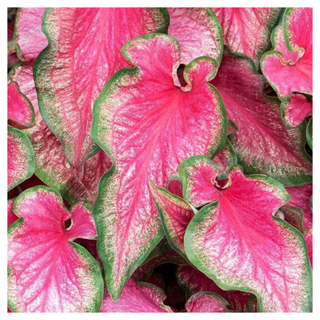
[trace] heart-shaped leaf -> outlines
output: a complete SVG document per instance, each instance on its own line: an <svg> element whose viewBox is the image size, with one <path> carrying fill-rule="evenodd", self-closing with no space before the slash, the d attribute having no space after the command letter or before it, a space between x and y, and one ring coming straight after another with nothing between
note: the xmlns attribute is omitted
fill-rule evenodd
<svg viewBox="0 0 320 320"><path fill-rule="evenodd" d="M194 215L193 211L189 204L179 197L170 193L166 190L158 187L150 181L150 187L151 193L160 215L164 232L172 248L182 255L183 258L187 260L184 245L184 237L187 226Z"/></svg>
<svg viewBox="0 0 320 320"><path fill-rule="evenodd" d="M261 60L261 68L270 85L274 88L281 100L288 102L291 92L300 92L312 95L312 50L313 46L312 33L313 26L312 15L312 8L299 8L287 8L283 17L283 26L278 27L274 32L272 38L274 50L265 53Z"/></svg>
<svg viewBox="0 0 320 320"><path fill-rule="evenodd" d="M218 295L214 293L208 292L199 292L190 297L185 306L187 312L204 313L213 313L230 312L229 308L228 310L229 304L225 299Z"/></svg>
<svg viewBox="0 0 320 320"><path fill-rule="evenodd" d="M260 58L267 48L270 42L269 38L272 29L277 22L280 16L281 8L212 8L213 11L219 19L223 30L224 42L232 52L240 53L248 56L254 63L257 68L259 67Z"/></svg>
<svg viewBox="0 0 320 320"><path fill-rule="evenodd" d="M132 64L122 57L120 49L130 39L148 33L165 31L167 26L167 17L162 10L154 8L53 8L47 10L44 17L43 29L49 41L49 45L38 57L35 64L35 81L40 101L41 112L46 122L57 137L61 140L67 160L76 170L81 179L84 162L99 150L91 138L92 112L93 104L112 75L121 68L128 67Z"/></svg>
<svg viewBox="0 0 320 320"><path fill-rule="evenodd" d="M194 217L188 225L185 236L185 247L188 258L197 268L218 284L222 288L226 290L236 289L250 292L256 295L258 299L258 310L266 312L310 312L312 307L312 274L304 240L301 234L282 220L273 217L273 213L289 200L289 195L277 181L263 175L244 176L240 167L234 166L229 175L229 185L226 189L218 190L216 196L212 198L214 202L202 208ZM211 189L215 188L213 183Z"/></svg>
<svg viewBox="0 0 320 320"><path fill-rule="evenodd" d="M32 188L25 191L16 199L13 210L21 218L9 228L8 235L8 303L11 310L18 312L95 312L99 311L102 299L103 287L103 282L99 265L92 257L87 250L71 241L78 237L91 238L97 236L91 212L81 203L75 206L70 213L63 205L62 198L55 192L46 187L41 186Z"/></svg>
<svg viewBox="0 0 320 320"><path fill-rule="evenodd" d="M8 152L7 167L8 171L7 182L7 187L8 191L9 191L22 182L27 179L31 177L33 173L35 168L34 157L33 153L32 146L29 139L19 130L15 129L8 125L8 131L7 142Z"/></svg>
<svg viewBox="0 0 320 320"><path fill-rule="evenodd" d="M238 163L242 165L246 173L263 173L271 176L285 185L298 185L312 181L312 167L310 163L311 159L307 154L305 150L305 124L295 129L287 128L281 118L281 112L278 100L265 97L262 90L264 83L264 78L253 70L248 60L243 58L231 55L225 51L224 57L218 72L215 78L211 83L217 88L222 96L226 107L228 118L235 122L238 127L238 131L228 137L229 138L238 156Z"/></svg>
<svg viewBox="0 0 320 320"><path fill-rule="evenodd" d="M206 154L212 156L223 147L226 134L226 120L223 103L219 94L208 82L214 75L216 64L212 58L205 57L194 60L184 69L184 77L188 85L180 89L176 73L179 65L179 45L173 38L162 34L153 34L134 39L124 46L123 53L136 67L119 71L109 82L95 103L92 136L95 142L112 157L114 165L101 179L98 196L94 212L99 238L99 252L105 265L107 286L112 297L116 300L127 280L137 267L146 257L163 236L160 218L152 199L148 186L149 177L158 187L164 187L169 177L176 173L180 162L194 154Z"/></svg>
<svg viewBox="0 0 320 320"><path fill-rule="evenodd" d="M151 284L141 282L136 284L131 278L127 283L122 292L118 301L114 303L109 293L106 292L105 295L100 312L112 312L116 313L120 312L131 313L146 313L172 312L171 308L163 304L166 297L163 291L159 288Z"/></svg>
<svg viewBox="0 0 320 320"><path fill-rule="evenodd" d="M223 36L220 24L214 13L209 8L166 8L169 14L170 22L168 30L168 34L176 39L179 43L181 51L180 63L186 65L196 58L202 56L209 56L216 60L217 64L219 65L221 61L223 52Z"/></svg>

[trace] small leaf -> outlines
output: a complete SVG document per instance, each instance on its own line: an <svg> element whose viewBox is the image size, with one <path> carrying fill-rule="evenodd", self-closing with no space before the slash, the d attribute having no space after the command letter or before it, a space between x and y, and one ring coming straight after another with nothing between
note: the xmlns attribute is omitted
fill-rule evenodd
<svg viewBox="0 0 320 320"><path fill-rule="evenodd" d="M22 182L27 179L31 177L34 171L35 166L33 153L32 146L29 139L20 131L9 126L8 127L7 145L8 149L8 168L7 187L8 191L9 191Z"/></svg>
<svg viewBox="0 0 320 320"><path fill-rule="evenodd" d="M91 212L81 203L77 205L72 209L71 213L64 208L62 199L58 194L48 188L42 186L31 188L24 192L16 199L13 210L21 218L9 228L8 235L8 302L10 309L16 312L95 312L99 311L102 299L103 282L99 265L85 249L77 244L70 242L77 237L92 238L96 236L95 228ZM71 225L66 227L65 222L71 218Z"/></svg>
<svg viewBox="0 0 320 320"><path fill-rule="evenodd" d="M146 283L140 282L142 283L135 284L131 278L127 283L122 292L117 302L113 302L113 301L109 293L106 292L102 305L100 312L109 312L118 313L122 312L129 313L150 313L157 312L155 313L164 312L173 312L170 307L164 305L164 301L166 297L163 291L159 288L153 285Z"/></svg>
<svg viewBox="0 0 320 320"><path fill-rule="evenodd" d="M184 246L184 237L187 226L190 221L194 215L193 211L189 204L179 197L174 195L170 193L166 190L158 187L150 180L149 184L152 195L160 215L164 232L172 248L178 252L186 261L187 259Z"/></svg>
<svg viewBox="0 0 320 320"><path fill-rule="evenodd" d="M303 8L287 8L283 17L283 26L278 27L273 34L273 42L274 50L265 53L261 60L261 68L270 85L274 88L281 100L287 102L291 93L296 92L304 93L312 95L312 49L313 45L312 36L313 23L312 18L312 8Z"/></svg>
<svg viewBox="0 0 320 320"><path fill-rule="evenodd" d="M246 178L239 167L234 167L229 176L230 186L224 190L220 191L216 201L202 208L194 217L188 225L185 236L185 248L189 259L195 266L218 284L224 290L240 289L255 294L258 299L258 311L267 312L311 312L312 306L312 275L303 237L297 230L291 227L281 219L273 218L272 214L289 200L289 196L278 182L268 177L261 175L254 175Z"/></svg>
<svg viewBox="0 0 320 320"><path fill-rule="evenodd" d="M11 224L13 224L18 218L14 213L12 209L14 204L15 199L9 199L7 203L7 227L9 228Z"/></svg>
<svg viewBox="0 0 320 320"><path fill-rule="evenodd" d="M202 313L200 312L207 313L213 313L230 312L229 308L228 310L229 303L224 299L220 296L214 293L208 292L199 292L190 297L185 306L187 311L189 312Z"/></svg>
<svg viewBox="0 0 320 320"><path fill-rule="evenodd" d="M223 36L221 27L219 21L213 12L207 8L166 8L169 14L170 22L168 30L168 34L176 39L179 43L181 51L180 63L186 65L196 58L202 56L209 56L216 60L218 66L221 63L223 50Z"/></svg>
<svg viewBox="0 0 320 320"><path fill-rule="evenodd" d="M303 210L300 208L295 207L291 206L283 206L282 208L281 206L281 211L283 214L283 221L284 219L287 223L296 228L299 232L303 234L305 230L304 223L304 219Z"/></svg>

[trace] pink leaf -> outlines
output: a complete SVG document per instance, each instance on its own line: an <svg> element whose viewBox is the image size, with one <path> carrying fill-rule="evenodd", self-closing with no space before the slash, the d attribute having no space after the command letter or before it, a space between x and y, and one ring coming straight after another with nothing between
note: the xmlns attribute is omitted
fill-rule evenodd
<svg viewBox="0 0 320 320"><path fill-rule="evenodd" d="M296 129L287 128L281 118L281 112L279 102L275 99L269 99L263 95L264 78L254 71L247 60L239 57L233 56L226 52L216 77L211 83L217 88L222 96L226 107L228 118L237 123L238 131L228 137L232 144L238 157L238 162L243 166L246 173L263 173L269 175L278 180L285 185L296 185L311 182L312 172L311 160L304 150L305 144L305 127L303 125Z"/></svg>
<svg viewBox="0 0 320 320"><path fill-rule="evenodd" d="M233 311L238 312L245 312L248 299L252 296L250 293L239 291L225 291L216 285L215 282L208 278L207 276L196 269L189 265L181 265L183 266L178 266L176 275L178 283L187 291L188 296L193 295L201 291L208 291L217 294L225 299L228 303Z"/></svg>
<svg viewBox="0 0 320 320"><path fill-rule="evenodd" d="M11 224L13 224L17 219L18 221L18 218L14 213L12 209L14 204L14 199L10 199L12 200L8 200L7 209L7 227L9 228Z"/></svg>
<svg viewBox="0 0 320 320"><path fill-rule="evenodd" d="M180 177L179 179L178 176L174 175L174 176L169 178L167 185L167 189L170 193L175 195L178 196L183 199L183 195L182 184Z"/></svg>
<svg viewBox="0 0 320 320"><path fill-rule="evenodd" d="M257 68L259 65L260 57L267 48L270 42L269 37L271 31L278 19L282 8L211 8L220 21L222 28L224 37L224 41L231 51L247 55L254 63Z"/></svg>
<svg viewBox="0 0 320 320"><path fill-rule="evenodd" d="M168 34L176 39L179 43L181 51L180 63L186 65L196 58L202 56L209 56L216 60L218 65L220 64L223 51L223 36L220 24L217 18L209 8L167 8L169 14L170 22L168 30Z"/></svg>
<svg viewBox="0 0 320 320"><path fill-rule="evenodd" d="M230 185L216 197L216 201L202 208L194 217L188 225L185 236L185 247L189 260L201 271L216 282L220 287L226 290L240 289L255 294L258 299L258 310L266 312L310 312L312 307L312 276L303 237L297 230L291 227L281 219L273 218L272 214L290 199L282 185L268 177L261 175L245 177L239 167L234 167L229 176Z"/></svg>
<svg viewBox="0 0 320 320"><path fill-rule="evenodd" d="M303 210L304 226L306 230L310 228L312 228L313 224L312 212L310 206L310 199L313 190L312 183L294 187L286 187L286 191L288 192L290 196L290 200L287 204L288 206L292 206L300 208Z"/></svg>
<svg viewBox="0 0 320 320"><path fill-rule="evenodd" d="M165 306L163 302L166 297L163 291L155 286L150 284L145 283L135 284L131 278L123 289L122 294L117 302L113 302L111 296L106 292L102 305L100 312L107 312L146 313L172 312L171 307Z"/></svg>
<svg viewBox="0 0 320 320"><path fill-rule="evenodd" d="M8 85L8 119L9 119L23 126L28 127L32 126L34 123L34 112L31 104L27 97L23 95L20 91L17 82L10 82Z"/></svg>
<svg viewBox="0 0 320 320"><path fill-rule="evenodd" d="M286 102L292 92L299 92L308 94L312 94L312 49L313 45L312 36L313 23L312 18L312 8L287 8L283 17L283 26L278 27L273 34L273 42L274 50L265 53L261 60L261 68L268 81L277 93L280 99Z"/></svg>
<svg viewBox="0 0 320 320"><path fill-rule="evenodd" d="M47 124L63 144L64 152L68 161L76 170L81 179L84 162L99 150L90 137L92 120L92 110L93 104L112 75L121 68L132 66L121 54L120 49L130 39L147 33L164 31L167 23L167 18L160 9L152 8L51 8L46 11L43 27L49 41L49 45L36 60L35 67L35 81L39 96L41 100L40 106L42 114Z"/></svg>
<svg viewBox="0 0 320 320"><path fill-rule="evenodd" d="M311 267L313 267L313 229L311 228L312 229L308 229L304 234L304 238L306 242L307 246L309 259L311 264Z"/></svg>
<svg viewBox="0 0 320 320"><path fill-rule="evenodd" d="M29 139L20 131L9 126L8 127L7 145L8 151L7 166L8 169L7 174L7 187L8 191L9 191L22 182L27 179L31 177L34 171L35 164L32 146Z"/></svg>
<svg viewBox="0 0 320 320"><path fill-rule="evenodd" d="M125 283L136 268L146 257L163 235L160 219L148 188L149 177L158 187L164 187L169 177L177 171L180 162L194 154L207 154L212 156L222 148L226 133L226 121L222 101L219 94L207 81L212 78L216 69L214 60L208 57L196 59L188 65L184 71L184 77L188 84L186 88L177 87L178 81L176 74L179 63L179 47L177 42L172 38L162 34L153 34L134 39L124 46L123 53L132 63L138 65L133 69L125 69L120 71L112 78L95 103L92 136L99 146L109 153L114 162L114 166L110 170L101 180L95 210L99 235L101 239L99 251L105 266L108 289L113 298L117 299Z"/></svg>
<svg viewBox="0 0 320 320"><path fill-rule="evenodd" d="M78 181L76 170L70 166L65 157L61 142L52 132L46 124L41 118L41 115L38 115L38 120L33 127L25 131L30 138L35 156L35 174L46 184L56 190L71 204L73 204L79 201L84 201L93 206L97 196L99 180L104 173L108 171L112 164L109 156L103 151L98 152L96 155L87 160L84 166L84 171L82 180Z"/></svg>
<svg viewBox="0 0 320 320"><path fill-rule="evenodd" d="M304 119L312 112L312 103L308 101L306 97L304 95L300 94L294 94L290 97L290 101L287 103L283 102L281 105L282 110L283 118L286 124L287 125L291 127L295 127L301 124Z"/></svg>
<svg viewBox="0 0 320 320"><path fill-rule="evenodd" d="M207 292L199 292L190 297L186 304L186 309L188 312L205 313L216 313L227 312L231 311L228 308L229 305L227 301L218 295L213 293Z"/></svg>
<svg viewBox="0 0 320 320"><path fill-rule="evenodd" d="M158 187L150 181L149 184L152 196L159 212L161 219L164 232L172 248L179 253L187 260L184 245L184 237L187 226L194 215L193 211L189 204L182 199L170 193L166 190Z"/></svg>
<svg viewBox="0 0 320 320"><path fill-rule="evenodd" d="M100 268L98 264L83 247L69 241L77 237L91 238L96 236L95 228L92 215L88 209L81 203L74 207L71 213L63 206L61 197L53 191L45 187L34 187L24 192L16 199L13 210L21 219L8 230L8 295L9 307L17 312L98 312L101 304L103 285Z"/></svg>
<svg viewBox="0 0 320 320"><path fill-rule="evenodd" d="M15 24L15 40L20 48L17 51L20 60L25 63L30 62L34 62L40 52L47 46L48 42L45 36L42 31L42 17L45 11L45 8L20 8L17 12Z"/></svg>

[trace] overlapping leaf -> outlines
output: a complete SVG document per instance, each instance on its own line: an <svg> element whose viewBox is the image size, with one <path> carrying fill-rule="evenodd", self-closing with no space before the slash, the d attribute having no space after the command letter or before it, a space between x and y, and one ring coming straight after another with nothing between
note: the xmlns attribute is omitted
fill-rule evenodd
<svg viewBox="0 0 320 320"><path fill-rule="evenodd" d="M295 92L299 92L308 94L312 94L312 50L313 46L312 35L313 24L312 19L312 8L298 8L287 8L283 17L283 25L278 27L273 34L273 42L274 50L268 52L262 57L261 66L263 72L270 84L276 91L280 99L286 102L289 100L291 93Z"/></svg>
<svg viewBox="0 0 320 320"><path fill-rule="evenodd" d="M45 187L36 187L27 190L16 199L13 210L21 218L10 227L8 233L8 302L10 309L19 312L95 312L99 311L102 299L103 283L100 269L98 264L84 248L70 241L78 237L91 238L97 236L91 212L81 203L75 206L71 213L64 208L61 197L53 191Z"/></svg>
<svg viewBox="0 0 320 320"><path fill-rule="evenodd" d="M7 187L8 191L9 191L22 182L27 179L31 177L34 171L35 166L33 153L32 146L29 139L20 131L9 126L8 125L7 145L8 151L7 166Z"/></svg>
<svg viewBox="0 0 320 320"><path fill-rule="evenodd" d="M176 274L177 280L180 285L187 291L187 295L189 296L193 295L202 291L206 291L211 292L217 294L226 300L230 306L230 309L236 312L245 312L248 300L252 295L246 292L231 290L233 291L225 291L216 285L215 282L210 279L204 274L189 265L181 265L183 266L178 266Z"/></svg>
<svg viewBox="0 0 320 320"><path fill-rule="evenodd" d="M19 219L18 218L14 213L12 209L14 204L14 199L10 199L9 201L8 199L7 208L7 227L9 228L11 224L15 222L15 221Z"/></svg>
<svg viewBox="0 0 320 320"><path fill-rule="evenodd" d="M308 124L307 126L307 130L306 135L308 144L312 151L313 147L313 120L311 119Z"/></svg>
<svg viewBox="0 0 320 320"><path fill-rule="evenodd" d="M160 215L164 232L171 246L187 260L184 245L184 237L187 226L194 215L193 211L189 204L179 197L172 194L166 190L158 187L151 182L150 183L150 189L154 200Z"/></svg>
<svg viewBox="0 0 320 320"><path fill-rule="evenodd" d="M313 229L311 228L312 229L308 229L304 234L304 238L306 242L307 246L309 259L311 264L311 267L313 267Z"/></svg>
<svg viewBox="0 0 320 320"><path fill-rule="evenodd" d="M216 77L211 83L217 88L222 96L226 107L228 118L235 122L239 130L229 137L238 157L238 163L242 165L246 173L263 173L271 176L278 180L285 185L296 185L311 182L312 172L312 167L309 162L310 158L305 151L305 124L295 129L288 129L282 121L280 106L276 99L269 99L264 96L262 92L264 81L262 76L255 73L250 64L246 59L230 55L226 50L223 60Z"/></svg>
<svg viewBox="0 0 320 320"><path fill-rule="evenodd" d="M229 305L227 301L218 295L210 292L199 292L190 297L186 304L186 309L188 312L203 313L216 313L227 312L231 311L228 308Z"/></svg>
<svg viewBox="0 0 320 320"><path fill-rule="evenodd" d="M76 170L81 179L84 162L99 150L92 140L90 136L92 121L92 110L93 104L112 75L121 68L132 66L121 54L120 49L128 40L147 33L165 31L167 26L167 17L162 10L151 8L54 8L47 10L45 15L43 29L49 41L49 46L38 56L35 66L35 81L40 100L40 106L43 117L48 125L63 144L64 152L68 161Z"/></svg>
<svg viewBox="0 0 320 320"><path fill-rule="evenodd" d="M287 187L286 190L290 195L290 200L287 204L288 206L292 206L300 208L303 210L303 214L304 226L306 230L310 228L312 228L313 224L312 212L310 206L310 198L312 195L313 185L314 184L311 183L300 186L292 187Z"/></svg>
<svg viewBox="0 0 320 320"><path fill-rule="evenodd" d="M218 200L200 209L188 225L185 236L185 246L188 258L195 266L218 284L222 289L238 289L253 293L258 297L258 310L268 312L280 311L285 312L310 312L312 307L312 282L310 266L303 237L297 230L291 227L281 219L273 218L272 213L288 201L289 197L285 190L277 181L262 175L245 177L239 167L234 167L229 174L229 186L223 190L216 189L211 201ZM196 156L194 171L200 171L199 160ZM183 187L187 192L193 189ZM210 189L215 189L214 182ZM190 160L188 166L192 166Z"/></svg>
<svg viewBox="0 0 320 320"><path fill-rule="evenodd" d="M184 77L188 84L186 88L180 88L176 73L179 63L179 45L174 39L165 35L155 34L137 38L127 43L122 52L137 68L120 70L110 81L96 102L94 112L92 135L94 139L114 160L114 165L101 180L95 210L95 216L99 237L99 252L105 265L108 289L113 298L117 299L126 281L137 267L146 257L163 235L160 220L148 187L149 177L158 187L164 187L169 177L177 172L178 164L189 156L196 154L207 154L213 156L223 145L226 133L226 121L223 104L219 93L206 81L213 77L216 68L215 61L208 57L195 60L188 65L184 71Z"/></svg>
<svg viewBox="0 0 320 320"><path fill-rule="evenodd" d="M153 285L146 283L141 283L135 284L131 278L127 283L122 292L118 301L114 303L110 295L106 291L105 295L100 312L111 312L142 313L146 312L151 313L168 312L172 312L171 308L163 304L166 297L163 291L159 288Z"/></svg>
<svg viewBox="0 0 320 320"><path fill-rule="evenodd" d="M281 12L281 8L212 8L213 11L219 19L223 31L224 41L231 51L247 55L254 63L256 67L258 67L260 58L267 48L270 42L269 37L272 29L278 20Z"/></svg>
<svg viewBox="0 0 320 320"><path fill-rule="evenodd" d="M189 63L196 58L202 56L209 56L215 59L218 65L220 64L223 52L223 36L220 24L214 13L209 8L166 8L169 14L170 22L168 30L168 34L176 39L179 43L181 50L180 63L187 65Z"/></svg>

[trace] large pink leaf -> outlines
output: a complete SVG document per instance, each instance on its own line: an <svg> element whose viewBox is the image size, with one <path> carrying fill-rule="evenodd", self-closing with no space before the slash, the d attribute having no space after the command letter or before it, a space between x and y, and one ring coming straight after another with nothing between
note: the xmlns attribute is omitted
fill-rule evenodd
<svg viewBox="0 0 320 320"><path fill-rule="evenodd" d="M231 311L228 308L229 305L227 301L218 295L214 293L206 292L199 292L190 297L186 304L186 309L188 312L203 313L216 313L227 312Z"/></svg>
<svg viewBox="0 0 320 320"><path fill-rule="evenodd" d="M189 265L181 265L183 266L178 266L176 274L177 280L180 285L187 291L188 296L193 295L201 291L206 291L215 293L224 298L228 303L233 311L238 312L245 312L248 300L252 295L248 293L240 291L225 291L216 285L215 282L210 279L204 274Z"/></svg>
<svg viewBox="0 0 320 320"><path fill-rule="evenodd" d="M19 219L18 218L14 213L12 209L14 204L14 199L10 199L9 201L8 199L7 208L7 227L9 228L11 224L15 222L15 221Z"/></svg>
<svg viewBox="0 0 320 320"><path fill-rule="evenodd" d="M158 187L150 181L150 187L151 193L160 215L164 232L171 246L187 260L184 245L184 237L187 226L194 215L193 211L189 204L182 199L170 193L166 190Z"/></svg>
<svg viewBox="0 0 320 320"><path fill-rule="evenodd" d="M281 118L281 112L279 103L277 99L269 99L263 95L262 89L264 84L264 78L253 70L250 64L246 59L234 56L226 52L216 77L211 83L216 86L223 98L226 108L228 117L238 125L238 131L231 135L229 137L238 157L238 162L243 166L246 173L263 173L271 176L278 180L285 185L296 185L311 182L312 178L312 167L310 163L311 159L305 152L305 127L303 125L296 129L290 129L286 127Z"/></svg>
<svg viewBox="0 0 320 320"><path fill-rule="evenodd" d="M178 87L177 70L179 63L179 45L174 39L166 35L154 34L137 38L127 43L123 49L123 53L136 67L132 69L123 69L112 78L95 103L92 135L97 144L110 154L115 164L101 180L94 214L97 222L99 238L99 252L105 265L108 290L116 301L127 280L137 267L146 257L163 235L160 219L148 187L149 177L158 187L164 187L169 177L177 171L180 162L194 154L207 154L213 156L223 145L226 133L226 119L222 100L216 89L207 83L213 76L217 67L215 61L209 57L199 58L190 63L184 71L184 77L188 84L185 88Z"/></svg>
<svg viewBox="0 0 320 320"><path fill-rule="evenodd" d="M287 204L288 206L292 206L300 208L303 210L304 224L306 230L310 228L312 228L313 224L312 212L310 206L310 199L313 190L312 183L311 183L300 186L292 187L286 187L286 191L290 194L290 200Z"/></svg>
<svg viewBox="0 0 320 320"><path fill-rule="evenodd" d="M95 228L92 215L88 209L81 203L75 206L70 213L63 205L61 196L46 187L34 187L24 192L16 199L13 210L21 219L9 228L8 235L8 302L10 309L19 312L95 312L99 311L102 299L103 283L100 269L98 264L84 248L74 243L70 242L77 237L92 238L96 236Z"/></svg>
<svg viewBox="0 0 320 320"><path fill-rule="evenodd" d="M257 68L259 65L260 58L267 48L270 42L269 37L270 37L270 33L280 16L281 8L211 8L218 18L221 24L225 43L232 52L241 53L247 55L254 63Z"/></svg>
<svg viewBox="0 0 320 320"><path fill-rule="evenodd" d="M34 171L35 167L34 157L33 153L32 146L29 139L19 130L15 129L8 125L7 148L8 153L7 164L7 187L8 191L9 191L22 182L27 179L31 177Z"/></svg>
<svg viewBox="0 0 320 320"><path fill-rule="evenodd" d="M311 264L311 267L313 267L313 229L311 228L312 229L308 229L304 234L304 238L306 242L307 246L309 259Z"/></svg>
<svg viewBox="0 0 320 320"><path fill-rule="evenodd" d="M143 283L135 284L131 278L127 283L122 292L118 301L114 303L109 293L106 292L103 301L100 312L112 312L119 313L117 312L134 313L155 313L172 312L171 308L163 304L166 297L163 291L159 288L153 285L147 283Z"/></svg>
<svg viewBox="0 0 320 320"><path fill-rule="evenodd" d="M258 299L258 310L268 312L310 312L312 307L312 275L303 237L299 232L280 219L274 218L272 214L289 200L289 196L281 185L277 181L263 175L257 175L249 177L244 176L240 167L235 166L229 174L229 187L221 191L212 201L217 200L201 209L194 217L188 225L185 236L185 247L189 260L201 271L216 282L224 290L240 289L255 294ZM213 183L211 188L215 188Z"/></svg>
<svg viewBox="0 0 320 320"><path fill-rule="evenodd" d="M18 124L23 126L28 127L32 126L34 122L34 111L32 106L30 102L27 97L22 94L17 83L15 82L10 82L8 85L8 119L13 121Z"/></svg>
<svg viewBox="0 0 320 320"><path fill-rule="evenodd" d="M169 14L170 22L168 30L168 34L176 39L179 43L181 50L180 63L186 65L196 58L202 56L209 56L215 59L219 65L221 61L223 50L223 36L220 24L217 18L209 8L167 8Z"/></svg>
<svg viewBox="0 0 320 320"><path fill-rule="evenodd" d="M313 26L312 17L312 8L303 8L287 8L283 17L283 26L278 27L274 32L272 37L274 49L264 54L261 60L261 68L268 81L276 91L280 99L288 102L291 92L299 92L312 94L312 46L313 48L312 33Z"/></svg>
<svg viewBox="0 0 320 320"><path fill-rule="evenodd" d="M71 204L73 204L79 201L84 201L93 206L97 196L99 180L104 173L108 171L112 164L109 156L103 151L98 152L96 155L87 160L84 166L84 173L81 181L78 180L76 170L70 166L65 157L61 142L52 132L46 124L41 118L41 115L38 115L38 120L33 127L24 132L30 137L35 157L35 174L45 183L57 191Z"/></svg>
<svg viewBox="0 0 320 320"><path fill-rule="evenodd" d="M81 177L84 162L98 151L90 136L92 121L92 110L93 104L112 75L121 68L132 66L121 54L120 49L130 39L148 33L165 31L167 26L167 17L162 10L154 8L53 8L46 11L43 25L44 31L49 41L49 45L38 57L35 64L35 81L40 100L40 106L43 117L56 136L61 140L67 159Z"/></svg>

